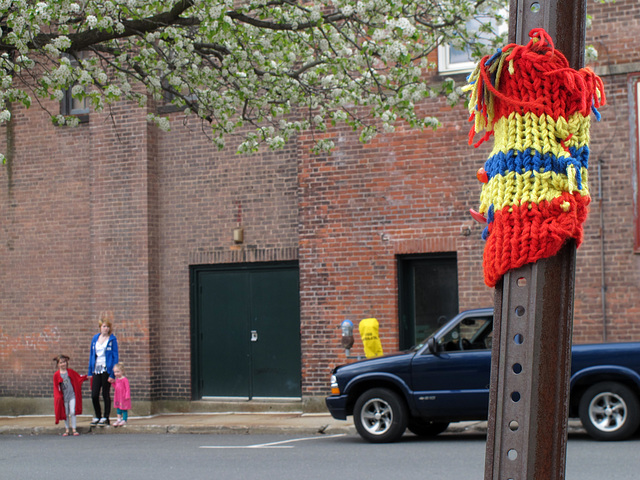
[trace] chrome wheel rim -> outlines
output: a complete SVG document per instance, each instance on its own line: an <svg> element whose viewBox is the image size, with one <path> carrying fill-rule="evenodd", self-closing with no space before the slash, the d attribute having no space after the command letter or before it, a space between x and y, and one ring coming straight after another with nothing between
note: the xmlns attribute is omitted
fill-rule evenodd
<svg viewBox="0 0 640 480"><path fill-rule="evenodd" d="M623 426L627 417L627 406L623 398L617 394L610 392L603 392L594 397L589 404L589 417L592 424L599 430L605 432L612 432L617 430Z"/></svg>
<svg viewBox="0 0 640 480"><path fill-rule="evenodd" d="M361 422L366 431L373 435L381 435L387 432L391 427L393 420L393 412L389 404L385 401L379 398L374 398L367 401L363 406L361 410Z"/></svg>

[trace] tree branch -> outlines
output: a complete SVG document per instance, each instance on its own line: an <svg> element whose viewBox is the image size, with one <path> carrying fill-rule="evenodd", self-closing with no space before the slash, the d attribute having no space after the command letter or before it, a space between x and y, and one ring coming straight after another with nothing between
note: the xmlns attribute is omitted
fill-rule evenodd
<svg viewBox="0 0 640 480"><path fill-rule="evenodd" d="M121 32L93 29L78 33L67 35L71 42L70 50L74 50L79 51L87 49L89 46L121 38L140 35L157 30L160 27L165 27L171 25L181 25L185 26L196 25L200 22L194 18L181 18L182 14L194 6L194 0L178 0L169 11L158 14L144 19L123 21L124 30ZM36 35L33 41L29 44L29 48L38 49L60 35L41 33ZM15 48L5 43L0 49L12 50Z"/></svg>

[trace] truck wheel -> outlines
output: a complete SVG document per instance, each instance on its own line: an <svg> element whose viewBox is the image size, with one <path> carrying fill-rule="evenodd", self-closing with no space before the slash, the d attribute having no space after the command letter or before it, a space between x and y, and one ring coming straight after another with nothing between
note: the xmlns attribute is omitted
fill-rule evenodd
<svg viewBox="0 0 640 480"><path fill-rule="evenodd" d="M408 423L408 429L417 436L424 437L432 437L444 432L447 428L450 422L437 422L417 417L412 417Z"/></svg>
<svg viewBox="0 0 640 480"><path fill-rule="evenodd" d="M357 431L362 438L373 443L387 443L396 441L404 434L407 424L407 409L402 398L393 391L382 388L375 388L364 392L357 400L354 407L354 423Z"/></svg>
<svg viewBox="0 0 640 480"><path fill-rule="evenodd" d="M602 382L592 386L585 391L581 398L579 406L579 415L582 423L588 434L598 440L608 440L612 441L625 439L634 434L640 424L640 408L637 396L626 386L616 382Z"/></svg>

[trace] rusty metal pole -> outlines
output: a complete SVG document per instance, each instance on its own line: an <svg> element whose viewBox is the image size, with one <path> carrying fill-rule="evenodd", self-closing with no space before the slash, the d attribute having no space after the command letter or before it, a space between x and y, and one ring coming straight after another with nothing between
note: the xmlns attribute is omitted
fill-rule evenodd
<svg viewBox="0 0 640 480"><path fill-rule="evenodd" d="M565 477L569 385L570 377L576 247L574 241L569 241L556 256L507 272L496 288L495 297L494 334L489 411L489 425L486 451L485 480L559 480ZM527 44L531 28L542 27L552 36L556 48L564 54L573 68L582 68L584 60L586 9L586 0L510 0L510 42Z"/></svg>

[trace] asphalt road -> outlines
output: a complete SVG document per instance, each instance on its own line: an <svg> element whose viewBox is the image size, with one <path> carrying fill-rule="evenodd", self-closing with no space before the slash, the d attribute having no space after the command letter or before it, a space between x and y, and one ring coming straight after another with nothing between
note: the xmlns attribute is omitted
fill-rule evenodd
<svg viewBox="0 0 640 480"><path fill-rule="evenodd" d="M447 479L483 480L485 439L482 435L445 435L432 440L423 440L407 435L396 444L376 445L365 443L354 435L299 436L281 435L227 435L136 434L132 435L85 435L73 438L47 435L21 437L9 435L0 437L0 477L22 479L60 479L115 478L164 480L171 479L313 480L330 478L359 480L420 479ZM568 448L566 480L628 480L638 478L640 463L637 453L640 438L624 442L600 443L581 435L570 438Z"/></svg>

